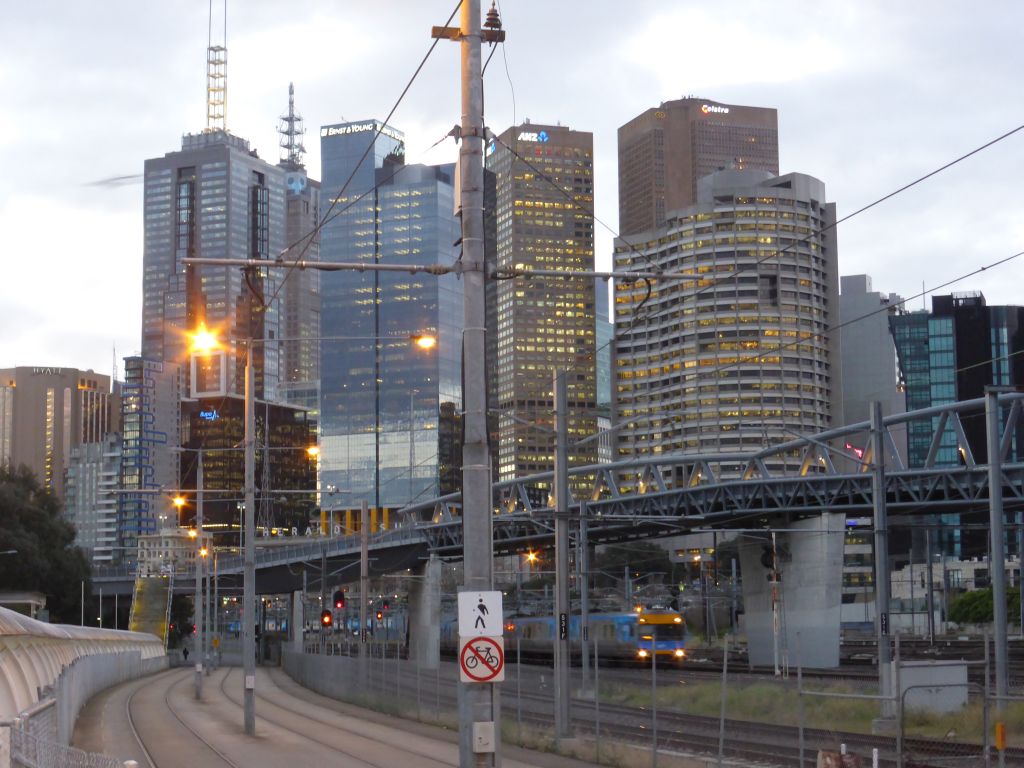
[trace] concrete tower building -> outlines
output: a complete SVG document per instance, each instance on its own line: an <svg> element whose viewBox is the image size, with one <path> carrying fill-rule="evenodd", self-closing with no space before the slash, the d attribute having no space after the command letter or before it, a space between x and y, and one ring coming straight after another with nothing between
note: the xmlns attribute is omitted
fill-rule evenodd
<svg viewBox="0 0 1024 768"><path fill-rule="evenodd" d="M101 442L107 434L118 429L118 406L111 392L109 376L71 368L27 367L0 369L0 463L15 468L26 465L43 484L63 500L66 475L71 464L72 450L84 443Z"/></svg>
<svg viewBox="0 0 1024 768"><path fill-rule="evenodd" d="M321 485L330 490L321 498L324 508L351 512L363 498L378 511L375 525L387 525L386 511L453 490L461 464L457 422L461 404L462 284L456 277L374 271L325 272L321 280L321 328L326 339L321 346ZM458 256L459 223L454 213L454 166L405 165L403 134L374 120L321 127L322 184L320 257L322 261L375 264L451 264ZM436 336L438 345L429 352L418 348L410 338L421 333Z"/></svg>
<svg viewBox="0 0 1024 768"><path fill-rule="evenodd" d="M694 275L693 281L669 280L652 284L649 297L642 281L616 283L615 423L628 422L619 433L619 457L668 453L700 454L749 451L832 427L840 419L842 398L838 341L825 331L838 322L838 278L834 204L826 202L823 182L797 173L778 177L759 170L716 172L700 181L697 205L670 214L666 225L615 242L615 271L657 268Z"/></svg>
<svg viewBox="0 0 1024 768"><path fill-rule="evenodd" d="M554 446L551 434L516 421L550 420L554 405L552 387L552 371L567 370L570 444L597 431L596 330L596 302L594 278L572 273L594 270L593 200L593 134L559 126L526 123L505 130L487 149L486 165L496 178L496 264L498 269L521 267L561 270L564 276L499 280L492 314L497 336L496 360L489 370L496 379L498 413L498 477L503 480L554 469ZM579 449L570 447L569 462L574 465L594 463L597 449L592 441Z"/></svg>
<svg viewBox="0 0 1024 768"><path fill-rule="evenodd" d="M750 169L767 171L774 175L779 173L777 114L775 109L724 104L694 97L687 97L650 108L618 129L619 204L619 230L622 237L661 226L671 212L693 205L697 202L697 180L720 169Z"/></svg>

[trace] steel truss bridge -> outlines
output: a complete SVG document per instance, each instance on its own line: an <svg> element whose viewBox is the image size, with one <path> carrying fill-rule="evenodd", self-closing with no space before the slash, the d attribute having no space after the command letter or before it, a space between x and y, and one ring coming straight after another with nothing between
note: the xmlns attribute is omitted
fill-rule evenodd
<svg viewBox="0 0 1024 768"><path fill-rule="evenodd" d="M872 478L877 456L884 462L886 502L890 518L988 512L989 503L989 465L976 460L964 424L985 418L985 399L981 398L885 417L879 448L874 445L868 421L776 444L756 452L703 455L659 455L573 468L569 470L570 515L588 519L588 540L594 544L680 534L695 530L771 528L828 511L854 516L873 515ZM461 496L452 494L401 509L396 527L369 537L371 574L412 569L431 554L448 559L462 559ZM494 484L493 540L495 554L513 554L554 540L554 510L548 501L554 473L548 472ZM271 592L299 588L303 563L317 564L325 558L332 563L334 582L356 580L360 543L358 535L282 541L280 545L257 548L258 591ZM1000 395L1000 482L1005 514L1024 509L1024 392ZM927 457L921 466L908 466L902 446L913 422L918 434L931 434ZM242 573L240 556L220 556L218 573L226 575ZM954 449L960 460L953 466L940 466L938 458ZM186 583L187 575L182 573L175 582Z"/></svg>

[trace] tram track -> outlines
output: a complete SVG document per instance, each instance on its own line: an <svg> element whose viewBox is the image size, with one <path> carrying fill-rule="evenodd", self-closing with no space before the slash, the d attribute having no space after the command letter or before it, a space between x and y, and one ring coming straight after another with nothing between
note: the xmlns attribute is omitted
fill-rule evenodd
<svg viewBox="0 0 1024 768"><path fill-rule="evenodd" d="M327 741L319 737L315 730L299 727L294 724L267 715L266 708L261 708L259 718L265 722L300 735L305 739L316 743L334 752L349 758L368 768L394 768L395 762L375 762L355 752L346 750L338 745L338 740ZM257 692L256 699L293 717L301 724L313 723L331 729L332 733L343 732L350 739L367 739L366 731L343 726L339 724L339 718L331 721L313 715L307 711L302 711L286 706L276 699ZM395 748L411 754L422 760L430 761L439 768L450 768L451 763L438 760L433 756L423 751L412 750L405 746ZM230 670L221 678L220 689L223 696L233 704L241 708L244 704L228 693L226 687L228 679L231 675ZM276 690L283 692L275 683ZM338 712L340 718L345 716Z"/></svg>
<svg viewBox="0 0 1024 768"><path fill-rule="evenodd" d="M171 695L174 690L189 680L189 675L182 675L180 679L172 682L163 689L163 703L165 708L188 733L219 761L233 768L243 768L239 764L233 761L188 723L171 703ZM151 748L152 744L148 745L136 723L132 708L136 695L141 691L152 692L146 690L155 680L150 678L147 683L135 689L126 700L126 716L132 735L152 768L160 768L160 763L155 759ZM178 671L170 670L161 674L155 678L161 680L173 676ZM190 765L197 765L197 755L190 753ZM162 740L165 744L168 741L165 736Z"/></svg>

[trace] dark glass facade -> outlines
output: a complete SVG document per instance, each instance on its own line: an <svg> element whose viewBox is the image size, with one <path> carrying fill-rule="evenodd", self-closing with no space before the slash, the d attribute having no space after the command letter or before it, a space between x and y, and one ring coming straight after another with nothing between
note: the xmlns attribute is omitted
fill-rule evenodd
<svg viewBox="0 0 1024 768"><path fill-rule="evenodd" d="M321 469L322 505L329 509L350 509L365 499L372 508L393 508L448 492L460 466L460 442L462 285L453 275L440 277L403 272L341 271L324 273L321 283L321 328L325 339L321 344ZM322 182L321 217L327 219L321 234L321 261L374 264L451 264L458 256L459 223L454 215L453 166L405 166L402 135L386 126L374 139L380 122L366 121L321 128ZM420 350L409 337L422 334L434 335L438 342L433 350ZM372 141L372 148L364 160L360 159Z"/></svg>
<svg viewBox="0 0 1024 768"><path fill-rule="evenodd" d="M932 297L932 312L920 311L891 317L890 321L906 396L907 411L982 397L987 386L1022 386L1024 380L1024 308L1013 306L988 307L980 292ZM934 462L936 467L955 466L966 461L966 448L977 463L987 463L986 425L983 417L963 419L962 425L967 445L961 446L952 425L945 427ZM938 541L942 552L960 557L980 556L987 552L987 533L982 519L972 520L978 526L971 530L966 525L969 521L958 515L942 515ZM921 468L926 462L934 430L938 425L938 417L910 422L908 426L908 466ZM1016 461L1024 449L1024 429L1011 436L1008 458Z"/></svg>
<svg viewBox="0 0 1024 768"><path fill-rule="evenodd" d="M203 457L204 529L213 535L218 544L237 545L244 496L244 452L240 449L244 436L244 399L236 397L189 400L182 404L182 448L180 470L183 488L197 488L198 455L201 447ZM306 448L316 443L316 422L303 408L257 401L255 408L256 461L255 466L256 506L256 526L266 534L273 528L297 528L301 534L316 518L316 459L310 457ZM180 524L192 526L196 517L195 494L191 491L184 494L187 503L182 510Z"/></svg>

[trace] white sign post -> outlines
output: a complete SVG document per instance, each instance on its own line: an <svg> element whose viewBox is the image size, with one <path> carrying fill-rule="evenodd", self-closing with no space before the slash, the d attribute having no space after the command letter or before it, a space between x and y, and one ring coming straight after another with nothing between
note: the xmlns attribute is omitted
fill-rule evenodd
<svg viewBox="0 0 1024 768"><path fill-rule="evenodd" d="M458 594L458 633L461 639L480 637L502 637L504 621L502 603L502 593L498 591L463 591Z"/></svg>

